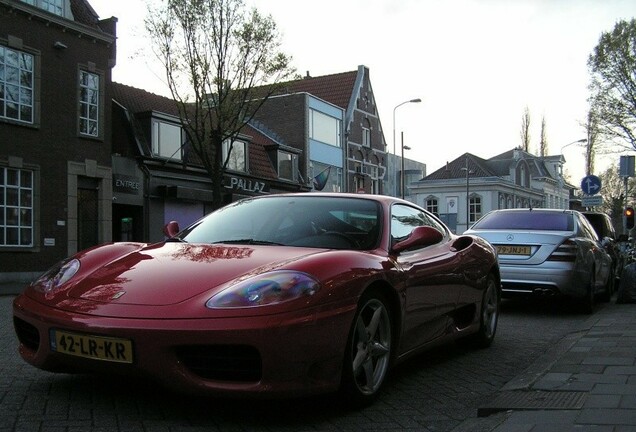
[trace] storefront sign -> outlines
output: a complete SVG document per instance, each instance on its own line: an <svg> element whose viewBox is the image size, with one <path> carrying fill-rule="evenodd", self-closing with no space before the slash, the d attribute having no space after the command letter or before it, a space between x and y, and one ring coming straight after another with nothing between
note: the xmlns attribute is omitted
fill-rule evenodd
<svg viewBox="0 0 636 432"><path fill-rule="evenodd" d="M113 179L114 183L114 191L122 193L132 194L136 195L140 193L141 187L141 183L137 177L128 176L122 175L115 175Z"/></svg>
<svg viewBox="0 0 636 432"><path fill-rule="evenodd" d="M231 190L236 191L248 192L254 194L265 194L269 191L269 186L264 182L253 179L248 179L237 177L231 176L226 178L224 187Z"/></svg>

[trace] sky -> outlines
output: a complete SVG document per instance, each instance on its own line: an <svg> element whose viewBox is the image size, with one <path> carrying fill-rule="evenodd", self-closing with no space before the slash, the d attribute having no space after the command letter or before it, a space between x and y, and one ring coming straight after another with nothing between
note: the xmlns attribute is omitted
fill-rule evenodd
<svg viewBox="0 0 636 432"><path fill-rule="evenodd" d="M410 147L404 157L426 163L428 175L466 152L487 159L521 145L522 116L527 106L530 113L531 153L538 153L542 120L545 118L548 154L563 154L566 160L565 171L571 183L578 185L584 174L583 144L570 144L586 137L583 124L587 114L590 76L586 62L602 33L611 31L617 21L636 17L636 5L633 0L324 0L311 2L299 0L244 0L248 7L255 7L263 14L272 16L281 34L282 50L293 58L293 65L300 75L318 76L356 70L360 64L368 67L388 150L393 151L393 131L396 131L398 155L400 151L400 133L404 133L404 145ZM113 80L169 97L162 67L155 61L143 24L146 13L146 0L88 0L101 19L118 17L117 65L113 70ZM596 158L596 176L618 159L624 152ZM400 103L420 97L422 103L408 103L396 108Z"/></svg>

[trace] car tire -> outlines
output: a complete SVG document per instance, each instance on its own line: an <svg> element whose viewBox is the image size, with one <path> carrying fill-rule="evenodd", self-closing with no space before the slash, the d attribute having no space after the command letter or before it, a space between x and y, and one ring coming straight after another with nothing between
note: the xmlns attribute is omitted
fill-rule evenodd
<svg viewBox="0 0 636 432"><path fill-rule="evenodd" d="M480 313L480 323L479 330L474 334L468 337L467 341L472 346L476 348L488 348L492 343L496 333L500 309L500 303L501 297L499 287L498 289L496 279L492 274L488 276L487 285L482 298Z"/></svg>
<svg viewBox="0 0 636 432"><path fill-rule="evenodd" d="M348 404L356 406L367 406L375 400L386 378L391 360L393 336L393 324L388 302L382 294L377 292L371 292L362 296L350 330L345 351L341 391L346 398Z"/></svg>

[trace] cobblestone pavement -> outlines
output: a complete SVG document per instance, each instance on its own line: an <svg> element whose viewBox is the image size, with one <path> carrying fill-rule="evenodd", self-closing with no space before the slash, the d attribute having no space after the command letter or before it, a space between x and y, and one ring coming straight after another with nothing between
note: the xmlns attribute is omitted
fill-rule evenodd
<svg viewBox="0 0 636 432"><path fill-rule="evenodd" d="M417 431L447 431L460 430L466 421L477 417L477 408L554 344L576 329L587 317L563 308L541 303L505 302L495 343L487 350L473 350L452 344L415 357L393 370L381 396L373 406L359 410L350 410L340 405L333 396L273 402L249 400L234 401L187 397L175 394L146 382L115 377L55 374L41 371L23 362L17 353L17 343L13 330L11 310L12 296L1 296L0 301L0 431L142 431L147 432L180 431ZM479 420L484 430L488 430L488 420Z"/></svg>

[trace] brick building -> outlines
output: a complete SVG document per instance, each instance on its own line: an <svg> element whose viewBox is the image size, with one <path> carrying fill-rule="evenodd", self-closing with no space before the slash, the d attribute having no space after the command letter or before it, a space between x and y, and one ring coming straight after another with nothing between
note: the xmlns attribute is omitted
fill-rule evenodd
<svg viewBox="0 0 636 432"><path fill-rule="evenodd" d="M101 20L85 0L0 0L0 134L0 279L29 280L51 265L76 251L111 239L111 147L109 134L111 69L115 64L116 19Z"/></svg>

